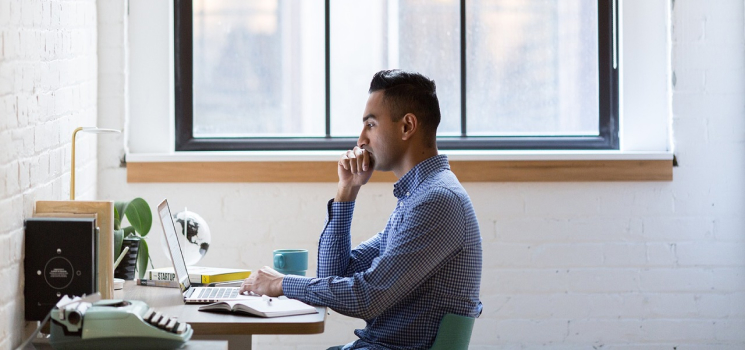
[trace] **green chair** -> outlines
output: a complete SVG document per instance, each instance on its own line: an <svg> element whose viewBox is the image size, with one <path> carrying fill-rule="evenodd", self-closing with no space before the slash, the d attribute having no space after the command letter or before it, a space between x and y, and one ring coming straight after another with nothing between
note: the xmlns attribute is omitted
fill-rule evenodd
<svg viewBox="0 0 745 350"><path fill-rule="evenodd" d="M437 335L431 350L467 350L469 343L475 320L475 318L453 314L446 314L443 318L440 324Z"/></svg>

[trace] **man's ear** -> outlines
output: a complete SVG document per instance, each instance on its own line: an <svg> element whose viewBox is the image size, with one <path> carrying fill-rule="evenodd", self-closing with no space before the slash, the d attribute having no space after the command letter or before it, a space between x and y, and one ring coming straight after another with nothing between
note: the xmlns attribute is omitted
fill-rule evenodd
<svg viewBox="0 0 745 350"><path fill-rule="evenodd" d="M413 135L417 132L418 128L418 120L416 116L411 113L407 113L402 117L401 121L402 135L401 134L402 140L406 140L411 139Z"/></svg>

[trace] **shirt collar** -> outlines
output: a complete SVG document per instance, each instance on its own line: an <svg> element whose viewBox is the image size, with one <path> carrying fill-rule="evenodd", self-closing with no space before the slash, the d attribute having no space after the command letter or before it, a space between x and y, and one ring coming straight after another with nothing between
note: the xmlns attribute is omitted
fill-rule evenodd
<svg viewBox="0 0 745 350"><path fill-rule="evenodd" d="M395 183L393 193L396 198L401 199L416 188L421 182L433 174L442 170L449 169L449 163L446 155L438 155L429 158L421 162L410 170Z"/></svg>

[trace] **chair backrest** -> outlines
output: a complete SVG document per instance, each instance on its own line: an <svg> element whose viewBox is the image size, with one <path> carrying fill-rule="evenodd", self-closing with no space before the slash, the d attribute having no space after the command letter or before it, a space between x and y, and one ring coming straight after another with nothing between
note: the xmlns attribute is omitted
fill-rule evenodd
<svg viewBox="0 0 745 350"><path fill-rule="evenodd" d="M453 314L446 314L441 321L436 338L432 347L431 350L467 350L469 343L475 320L475 318Z"/></svg>

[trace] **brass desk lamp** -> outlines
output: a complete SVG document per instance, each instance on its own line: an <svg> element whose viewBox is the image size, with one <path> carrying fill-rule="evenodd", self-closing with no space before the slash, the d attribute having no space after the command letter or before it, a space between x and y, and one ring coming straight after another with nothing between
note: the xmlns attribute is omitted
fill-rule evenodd
<svg viewBox="0 0 745 350"><path fill-rule="evenodd" d="M79 127L74 130L72 137L72 144L71 167L70 194L70 200L75 200L75 153L76 135L79 131L98 134L109 133L120 133L120 130L112 129L107 129L95 127Z"/></svg>

